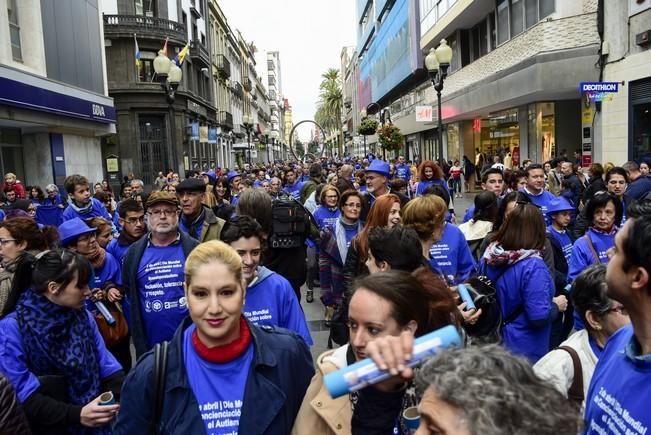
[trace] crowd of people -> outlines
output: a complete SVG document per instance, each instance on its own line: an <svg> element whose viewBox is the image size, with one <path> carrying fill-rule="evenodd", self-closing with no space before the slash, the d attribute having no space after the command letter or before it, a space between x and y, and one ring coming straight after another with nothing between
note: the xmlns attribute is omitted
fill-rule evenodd
<svg viewBox="0 0 651 435"><path fill-rule="evenodd" d="M389 162L374 157L267 163L184 174L160 172L150 187L131 175L117 188L104 180L94 184L80 174L67 176L62 186L25 186L10 172L4 178L0 237L0 434L131 434L135 433L282 434L560 434L647 433L651 420L644 403L651 398L651 186L647 162L595 163L584 169L563 155L542 164L527 161L518 169L497 159L479 169L468 160L407 162L401 155ZM368 357L392 375L388 380L335 399L329 395L323 377ZM408 365L416 338L451 324L463 338L460 348L443 350L417 368ZM300 302L322 304L329 335L327 352L311 356L314 341ZM412 430L402 415L417 406L421 425ZM465 211L454 200L470 194L474 203ZM461 290L473 289L470 299Z"/></svg>

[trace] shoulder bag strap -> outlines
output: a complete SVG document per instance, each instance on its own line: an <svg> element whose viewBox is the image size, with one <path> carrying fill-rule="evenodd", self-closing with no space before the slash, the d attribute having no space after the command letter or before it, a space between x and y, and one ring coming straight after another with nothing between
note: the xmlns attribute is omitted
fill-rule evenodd
<svg viewBox="0 0 651 435"><path fill-rule="evenodd" d="M587 234L582 237L585 239L588 246L597 264L601 263L599 256L596 251L593 243L589 236Z"/></svg>
<svg viewBox="0 0 651 435"><path fill-rule="evenodd" d="M560 346L556 348L566 351L570 356L572 360L574 373L573 377L573 381L568 391L568 398L580 404L584 401L584 391L582 367L579 356L575 349L568 346Z"/></svg>
<svg viewBox="0 0 651 435"><path fill-rule="evenodd" d="M159 427L164 399L165 383L167 360L167 353L168 341L155 344L154 351L154 394L153 398L154 410L150 423L149 432L150 435L159 435Z"/></svg>

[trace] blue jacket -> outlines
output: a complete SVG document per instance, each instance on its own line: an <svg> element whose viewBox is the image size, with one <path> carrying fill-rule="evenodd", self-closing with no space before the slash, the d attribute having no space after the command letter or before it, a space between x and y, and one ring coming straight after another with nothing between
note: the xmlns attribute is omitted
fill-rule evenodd
<svg viewBox="0 0 651 435"><path fill-rule="evenodd" d="M258 327L249 323L254 347L254 354L245 388L238 433L249 435L289 435L314 371L311 355L303 340L297 335L287 330L264 326ZM183 346L184 331L193 323L188 317L176 332L168 349L168 361L162 417L159 426L161 435L172 434L194 435L206 433L196 398L190 386L184 361ZM121 398L121 407L113 435L143 433L147 431L153 407L153 353L151 350L141 358L124 382Z"/></svg>
<svg viewBox="0 0 651 435"><path fill-rule="evenodd" d="M131 308L131 321L129 326L137 356L139 357L148 350L145 328L141 313L140 295L139 290L137 276L139 264L145 250L149 242L149 233L131 245L124 257L122 268L122 281L123 287ZM179 232L185 258L198 244L198 242L183 232Z"/></svg>
<svg viewBox="0 0 651 435"><path fill-rule="evenodd" d="M556 196L548 191L543 190L540 194L536 195L531 193L525 189L521 189L520 192L524 193L531 201L532 203L541 208L541 210L545 219L546 226L551 225L551 219L547 212L548 209L551 202L556 200Z"/></svg>
<svg viewBox="0 0 651 435"><path fill-rule="evenodd" d="M576 276L588 266L597 262L589 247L587 242L584 237L579 237L574 243L571 255L568 263L569 267L568 274L568 283L572 283ZM586 233L592 242L601 263L608 263L607 252L615 243L615 235L607 235L599 233L590 228Z"/></svg>
<svg viewBox="0 0 651 435"><path fill-rule="evenodd" d="M651 191L651 177L642 175L628 185L625 194L631 198L638 199L643 196L646 192Z"/></svg>
<svg viewBox="0 0 651 435"><path fill-rule="evenodd" d="M541 258L530 257L521 260L510 266L502 276L497 280L496 289L503 318L507 318L520 307L524 308L523 312L511 322L505 325L502 330L503 345L513 353L527 357L532 363L538 360L548 352L551 328L551 322L557 311L556 306L552 301L555 292L553 280L550 272ZM499 267L487 266L486 273L489 278L493 279L501 272Z"/></svg>
<svg viewBox="0 0 651 435"><path fill-rule="evenodd" d="M65 221L78 217L83 220L87 220L96 217L101 217L111 222L113 221L112 217L110 216L105 207L100 201L94 198L91 198L91 202L81 209L77 207L72 203L69 204L63 212L62 217L63 221Z"/></svg>

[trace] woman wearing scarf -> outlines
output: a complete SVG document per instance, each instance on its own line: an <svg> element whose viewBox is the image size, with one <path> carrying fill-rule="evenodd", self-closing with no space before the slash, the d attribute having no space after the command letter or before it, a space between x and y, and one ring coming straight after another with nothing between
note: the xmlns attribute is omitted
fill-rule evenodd
<svg viewBox="0 0 651 435"><path fill-rule="evenodd" d="M319 254L319 264L321 295L321 300L326 308L325 313L326 325L329 325L336 307L341 304L345 288L344 284L343 267L352 239L362 230L363 224L359 219L363 202L362 196L358 191L348 190L343 193L339 200L339 208L342 214L333 226L327 227L322 236Z"/></svg>
<svg viewBox="0 0 651 435"><path fill-rule="evenodd" d="M185 295L190 316L181 324L167 348L167 366L164 375L165 394L159 421L153 421L153 412L156 401L154 378L154 353L150 352L144 355L126 379L122 393L121 409L113 433L117 435L124 434L158 433L187 435L194 434L226 433L284 435L289 434L314 371L310 351L301 337L286 330L267 326L257 326L249 322L242 313L245 295L241 258L235 250L221 241L210 241L199 245L189 255L185 264Z"/></svg>
<svg viewBox="0 0 651 435"><path fill-rule="evenodd" d="M110 390L118 403L124 372L113 356L107 352L92 315L83 306L90 293L88 283L92 274L91 266L83 257L66 250L48 251L36 258L21 262L15 278L20 288L27 288L20 297L14 311L0 321L0 370L13 385L34 433L61 434L100 434L118 411L119 405L99 405L99 395Z"/></svg>
<svg viewBox="0 0 651 435"><path fill-rule="evenodd" d="M17 217L0 222L0 255L2 259L2 267L0 271L0 318L9 313L9 307L13 308L19 295L16 291L12 292L12 284L15 272L19 263L23 260L26 253L34 255L53 246L59 238L55 228L51 227L44 227L42 231L33 219L25 217Z"/></svg>
<svg viewBox="0 0 651 435"><path fill-rule="evenodd" d="M543 215L538 207L529 203L519 203L510 213L500 229L495 233L483 256L480 269L491 279L496 289L503 319L514 319L502 326L501 334L504 346L515 354L522 355L534 363L548 352L552 321L567 307L567 300L565 296L552 297L555 293L554 283L551 274L542 257L542 250L545 244L546 230Z"/></svg>
<svg viewBox="0 0 651 435"><path fill-rule="evenodd" d="M621 222L624 211L622 203L614 194L607 192L597 192L585 207L586 216L591 220L591 224L583 237L578 237L574 243L568 265L568 283L572 283L578 274L592 264L607 263L608 259L607 253L609 249L615 246L615 236ZM584 326L579 316L575 314L575 329L582 330Z"/></svg>
<svg viewBox="0 0 651 435"><path fill-rule="evenodd" d="M98 244L96 228L90 227L79 218L74 218L59 225L59 233L61 241L61 246L69 249L85 257L91 264L93 271L93 275L90 283L93 300L107 299L104 303L109 309L120 304L123 298L121 286L121 270L120 265L114 257ZM131 367L131 359L128 334L120 342L109 347L109 351L115 356L127 372ZM96 312L97 308L89 299L86 304L90 311Z"/></svg>

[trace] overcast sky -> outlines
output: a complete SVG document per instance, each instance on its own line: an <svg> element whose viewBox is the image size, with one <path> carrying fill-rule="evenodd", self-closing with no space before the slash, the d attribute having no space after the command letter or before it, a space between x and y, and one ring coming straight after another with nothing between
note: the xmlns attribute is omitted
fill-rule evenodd
<svg viewBox="0 0 651 435"><path fill-rule="evenodd" d="M279 51L281 67L283 93L292 106L294 123L307 119L313 119L318 97L318 87L321 81L321 74L329 68L340 68L340 54L343 47L356 45L355 0L222 0L218 3L226 16L229 24L233 30L238 29L247 41L253 41L258 49L268 51ZM305 138L304 130L300 128L300 138Z"/></svg>

